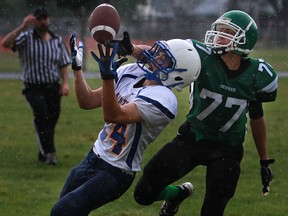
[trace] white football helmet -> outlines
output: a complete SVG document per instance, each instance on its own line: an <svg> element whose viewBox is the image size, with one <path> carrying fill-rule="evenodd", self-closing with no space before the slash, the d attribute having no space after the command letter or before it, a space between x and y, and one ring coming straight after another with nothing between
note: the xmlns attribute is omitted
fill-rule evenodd
<svg viewBox="0 0 288 216"><path fill-rule="evenodd" d="M161 82L165 86L173 88L180 91L185 87L190 85L194 81L198 78L201 68L201 61L198 53L192 44L185 40L179 39L173 39L166 41L158 41L152 46L150 50L144 50L140 56L137 60L137 63L142 70L144 70L145 75L146 79L151 80L155 80ZM160 59L159 56L163 56Z"/></svg>

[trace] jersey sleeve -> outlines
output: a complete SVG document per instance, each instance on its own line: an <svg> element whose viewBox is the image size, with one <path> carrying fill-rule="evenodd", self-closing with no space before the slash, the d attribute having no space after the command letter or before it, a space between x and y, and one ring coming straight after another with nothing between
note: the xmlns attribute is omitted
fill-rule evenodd
<svg viewBox="0 0 288 216"><path fill-rule="evenodd" d="M176 117L177 113L177 101L176 97L172 91L165 87L161 86L156 86L154 87L144 88L138 95L135 99L134 102L144 121L152 125L166 125Z"/></svg>
<svg viewBox="0 0 288 216"><path fill-rule="evenodd" d="M267 63L262 59L258 59L258 68L256 77L256 81L255 86L256 84L257 92L256 97L258 101L265 102L273 101L276 99L278 84L278 77L272 66Z"/></svg>
<svg viewBox="0 0 288 216"><path fill-rule="evenodd" d="M27 40L27 32L21 32L19 35L14 41L12 49L13 52L19 51L20 49L24 48L26 40Z"/></svg>

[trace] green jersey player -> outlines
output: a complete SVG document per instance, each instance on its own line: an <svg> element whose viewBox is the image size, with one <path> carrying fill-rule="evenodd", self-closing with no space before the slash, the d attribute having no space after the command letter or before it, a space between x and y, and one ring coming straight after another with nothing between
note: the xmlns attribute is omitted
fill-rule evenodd
<svg viewBox="0 0 288 216"><path fill-rule="evenodd" d="M247 120L246 115L249 105L253 107L253 103L261 102L274 101L276 96L277 80L277 76L272 67L261 59L253 59L246 57L241 57L241 65L239 69L230 71L229 67L222 67L225 63L219 55L213 53L211 47L193 40L192 41L201 58L202 70L198 79L194 84L191 94L191 108L187 118L188 122L192 125L192 129L196 136L196 140L206 139L216 141L231 146L238 146L243 143L246 130L246 124Z"/></svg>
<svg viewBox="0 0 288 216"><path fill-rule="evenodd" d="M160 211L160 216L171 216L177 213L179 205L183 200L191 195L194 190L193 185L188 182L178 186L168 185L188 174L197 166L202 165L207 166L206 179L206 192L201 211L201 216L222 216L228 202L234 195L240 174L240 165L243 155L243 144L247 126L247 119L246 114L248 114L252 133L260 159L261 176L263 187L262 191L264 195L268 194L273 174L269 166L274 160L268 158L265 123L262 102L275 101L277 88L277 75L271 66L262 59L253 59L248 57L258 39L258 30L255 22L248 14L242 11L234 10L225 13L212 24L212 29L206 32L204 44L194 40L188 40L197 50L201 60L201 70L198 79L191 85L190 104L190 110L184 123L179 129L176 137L162 148L144 167L143 174L136 186L134 195L135 199L139 204L148 205L158 200L165 200ZM136 56L141 47L135 45L132 55ZM126 42L124 37L121 45L125 48Z"/></svg>

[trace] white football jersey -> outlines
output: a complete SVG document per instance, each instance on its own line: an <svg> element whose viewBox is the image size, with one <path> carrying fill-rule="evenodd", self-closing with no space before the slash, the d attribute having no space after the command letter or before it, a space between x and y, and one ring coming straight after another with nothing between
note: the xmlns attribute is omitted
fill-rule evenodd
<svg viewBox="0 0 288 216"><path fill-rule="evenodd" d="M173 92L168 88L164 86L156 85L140 87L134 86L145 77L143 70L139 68L137 64L127 64L117 69L117 78L115 78L115 93L119 103L121 105L128 103L135 103L137 108L143 119L141 122L129 124L122 124L106 123L100 132L93 148L102 159L114 166L127 171L140 171L143 151L146 149L147 145L153 141L177 114L177 99Z"/></svg>

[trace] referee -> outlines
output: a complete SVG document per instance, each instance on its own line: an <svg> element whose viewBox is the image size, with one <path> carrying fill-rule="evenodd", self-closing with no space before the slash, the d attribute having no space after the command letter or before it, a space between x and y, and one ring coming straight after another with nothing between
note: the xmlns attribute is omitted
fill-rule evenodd
<svg viewBox="0 0 288 216"><path fill-rule="evenodd" d="M56 125L59 118L61 107L60 109L61 95L67 96L69 94L68 73L68 67L70 63L70 55L61 37L53 32L49 30L49 14L45 8L40 7L35 10L33 14L30 14L23 19L22 24L4 37L2 45L7 48L11 48L14 52L18 51L22 70L22 79L24 83L23 93L33 111L34 119L34 124L39 145L38 160L49 165L57 165L56 150L54 140L54 134ZM27 30L29 26L35 27Z"/></svg>

